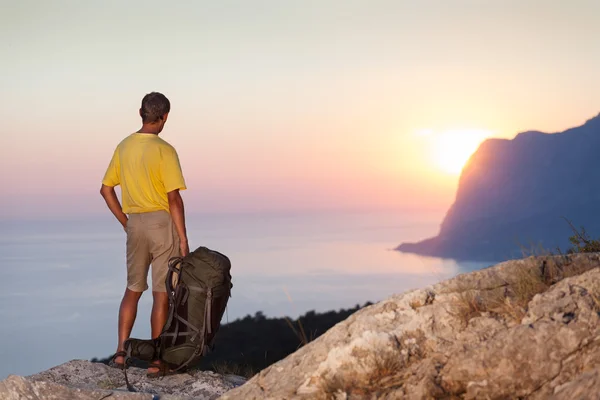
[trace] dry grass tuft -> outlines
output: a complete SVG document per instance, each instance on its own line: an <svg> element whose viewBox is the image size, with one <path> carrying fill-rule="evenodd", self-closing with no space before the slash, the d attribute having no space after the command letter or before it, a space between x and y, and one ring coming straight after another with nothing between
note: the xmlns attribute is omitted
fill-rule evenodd
<svg viewBox="0 0 600 400"><path fill-rule="evenodd" d="M600 295L592 294L591 295L591 296L594 302L595 310L600 316Z"/></svg>
<svg viewBox="0 0 600 400"><path fill-rule="evenodd" d="M515 274L509 282L503 297L490 299L490 310L516 322L520 321L525 315L527 311L528 305L535 295L546 291L550 287L539 270L535 269L520 268L516 270Z"/></svg>
<svg viewBox="0 0 600 400"><path fill-rule="evenodd" d="M315 339L315 333L311 331L310 336L306 334L305 330L300 318L298 318L297 322L298 328L297 330L293 320L287 317L284 317L285 321L298 339L299 343L298 348L304 346Z"/></svg>
<svg viewBox="0 0 600 400"><path fill-rule="evenodd" d="M213 371L217 373L222 375L226 375L230 374L244 377L249 379L255 375L256 373L252 367L253 366L245 365L234 364L223 361L224 362L216 362L211 365Z"/></svg>
<svg viewBox="0 0 600 400"><path fill-rule="evenodd" d="M471 319L480 316L483 312L487 311L486 305L483 300L483 299L478 291L471 289L467 289L460 292L456 301L454 309L450 313L459 319L466 327Z"/></svg>
<svg viewBox="0 0 600 400"><path fill-rule="evenodd" d="M421 307L433 304L433 303L435 299L435 293L431 291L427 291L424 301L418 298L414 298L409 302L409 306L414 310L415 310Z"/></svg>
<svg viewBox="0 0 600 400"><path fill-rule="evenodd" d="M592 300L593 305L593 309L600 317L600 288L598 287L595 288L591 290L585 289L589 294Z"/></svg>
<svg viewBox="0 0 600 400"><path fill-rule="evenodd" d="M390 346L368 354L364 361L364 372L360 373L355 370L349 371L340 370L323 385L323 391L327 399L377 398L378 394L402 386L405 379L404 374L408 366L424 358L426 353L426 339L424 333L420 330L408 332L399 337L395 336L390 336Z"/></svg>
<svg viewBox="0 0 600 400"><path fill-rule="evenodd" d="M536 294L543 293L553 285L565 278L578 275L588 270L589 266L572 263L567 255L558 257L540 257L540 264L538 268L522 268L516 269L513 275L500 287L488 290L478 290L474 288L465 288L459 289L459 294L451 313L467 326L470 320L487 312L508 320L518 322L525 316L529 303Z"/></svg>
<svg viewBox="0 0 600 400"><path fill-rule="evenodd" d="M530 242L529 246L526 246L520 243L517 244L521 251L522 258L527 258L532 256L535 257L541 257L550 256L554 255L554 252L546 248L540 243L536 243Z"/></svg>
<svg viewBox="0 0 600 400"><path fill-rule="evenodd" d="M410 305L411 309L416 310L424 305L418 299L414 299L409 302L409 307Z"/></svg>
<svg viewBox="0 0 600 400"><path fill-rule="evenodd" d="M549 286L545 281L541 273L536 269L521 268L516 270L514 276L503 286L488 290L480 290L470 289L460 292L455 303L452 314L460 320L466 328L470 320L487 312L514 321L520 321L526 313L528 304L536 294L541 293L547 290Z"/></svg>

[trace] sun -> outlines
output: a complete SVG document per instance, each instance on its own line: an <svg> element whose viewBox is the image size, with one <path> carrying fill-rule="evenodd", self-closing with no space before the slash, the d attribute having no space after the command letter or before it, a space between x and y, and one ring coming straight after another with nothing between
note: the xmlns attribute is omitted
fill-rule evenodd
<svg viewBox="0 0 600 400"><path fill-rule="evenodd" d="M436 166L447 174L457 175L461 173L463 168L468 160L478 147L484 140L492 135L491 131L481 130L449 130L438 133L431 133L429 136L431 143L433 161Z"/></svg>

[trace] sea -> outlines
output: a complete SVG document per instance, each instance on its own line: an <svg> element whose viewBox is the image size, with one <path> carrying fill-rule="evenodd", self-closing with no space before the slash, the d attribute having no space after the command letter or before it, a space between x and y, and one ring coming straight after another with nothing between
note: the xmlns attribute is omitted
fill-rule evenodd
<svg viewBox="0 0 600 400"><path fill-rule="evenodd" d="M401 242L423 239L437 234L442 215L388 211L368 212L343 212L255 213L193 215L187 217L188 234L191 248L206 246L224 253L231 259L233 282L232 296L223 323L260 312L269 317L298 316L308 311L324 312L380 301L394 294L426 286L459 274L492 265L484 262L464 262L406 254L393 250ZM125 288L125 232L107 211L107 215L75 219L23 221L0 221L0 376L33 374L73 359L105 358L116 351L118 307ZM150 338L151 291L142 296L132 337Z"/></svg>

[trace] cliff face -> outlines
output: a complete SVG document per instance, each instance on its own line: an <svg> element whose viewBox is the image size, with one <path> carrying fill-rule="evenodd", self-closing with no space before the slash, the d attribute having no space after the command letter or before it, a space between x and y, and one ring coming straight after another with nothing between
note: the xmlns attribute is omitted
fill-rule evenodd
<svg viewBox="0 0 600 400"><path fill-rule="evenodd" d="M548 134L533 131L521 133L511 140L490 139L484 142L469 160L461 175L455 201L447 213L437 236L417 243L405 243L397 247L400 251L465 260L499 261L522 256L522 250L541 246L547 249L566 248L572 232L563 217L572 221L577 228L584 226L591 234L600 236L600 170L597 153L600 148L600 115L580 126L560 133Z"/></svg>
<svg viewBox="0 0 600 400"><path fill-rule="evenodd" d="M431 287L394 296L377 304L362 309L295 353L262 371L245 384L224 394L220 399L435 399L597 399L600 392L600 254L572 255L509 261L490 268L459 276Z"/></svg>

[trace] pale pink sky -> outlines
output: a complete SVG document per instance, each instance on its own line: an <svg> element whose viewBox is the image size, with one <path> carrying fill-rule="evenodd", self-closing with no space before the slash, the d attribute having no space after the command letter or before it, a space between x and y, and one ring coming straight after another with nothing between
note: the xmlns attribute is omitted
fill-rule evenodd
<svg viewBox="0 0 600 400"><path fill-rule="evenodd" d="M184 195L189 213L323 209L353 209L444 210L451 204L459 176L443 170L435 162L444 132L464 132L468 129L483 130L496 137L512 137L521 130L536 129L555 132L581 123L600 112L600 54L597 50L599 2L591 1L381 1L307 1L294 3L275 1L237 2L74 2L2 1L1 33L0 98L2 120L0 164L4 186L0 215L59 216L71 213L96 214L106 212L97 189L116 143L140 127L137 112L142 95L153 90L164 92L172 102L172 114L162 137L177 147L189 189Z"/></svg>

